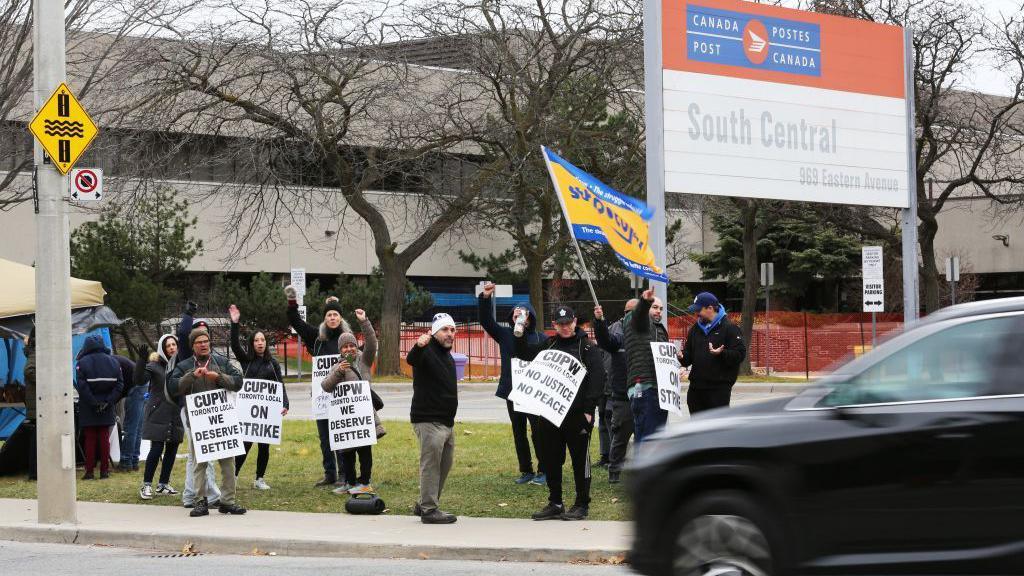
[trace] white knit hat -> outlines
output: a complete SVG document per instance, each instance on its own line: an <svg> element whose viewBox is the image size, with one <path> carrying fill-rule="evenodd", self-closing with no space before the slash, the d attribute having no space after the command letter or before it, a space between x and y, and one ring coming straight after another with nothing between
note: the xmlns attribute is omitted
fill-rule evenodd
<svg viewBox="0 0 1024 576"><path fill-rule="evenodd" d="M434 315L432 327L432 334L435 334L442 329L449 326L456 327L454 319L448 313L439 313Z"/></svg>

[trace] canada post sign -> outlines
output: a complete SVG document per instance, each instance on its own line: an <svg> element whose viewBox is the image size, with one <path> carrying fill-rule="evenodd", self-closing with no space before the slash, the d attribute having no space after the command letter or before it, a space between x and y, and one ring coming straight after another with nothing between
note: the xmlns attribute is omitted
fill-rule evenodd
<svg viewBox="0 0 1024 576"><path fill-rule="evenodd" d="M647 90L660 90L662 99L664 191L678 193L905 208L908 204L908 129L903 29L894 26L737 0L662 0L661 39L662 73L659 83Z"/></svg>
<svg viewBox="0 0 1024 576"><path fill-rule="evenodd" d="M778 18L756 17L745 13L693 5L686 5L688 56L691 60L813 76L821 76L821 36L820 25Z"/></svg>

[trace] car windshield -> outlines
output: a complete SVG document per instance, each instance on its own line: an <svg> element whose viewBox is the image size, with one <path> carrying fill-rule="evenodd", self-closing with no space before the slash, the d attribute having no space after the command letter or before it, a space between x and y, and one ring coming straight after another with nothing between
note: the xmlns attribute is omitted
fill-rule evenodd
<svg viewBox="0 0 1024 576"><path fill-rule="evenodd" d="M1022 392L1021 379L1024 375L1024 316L1011 315L976 320L957 324L928 335L881 360L837 387L821 401L820 406L836 406L947 399Z"/></svg>

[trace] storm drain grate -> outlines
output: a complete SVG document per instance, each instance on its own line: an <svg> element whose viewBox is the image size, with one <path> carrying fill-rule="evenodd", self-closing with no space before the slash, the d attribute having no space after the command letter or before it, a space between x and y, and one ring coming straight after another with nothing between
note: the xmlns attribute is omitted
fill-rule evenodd
<svg viewBox="0 0 1024 576"><path fill-rule="evenodd" d="M151 556L151 558L157 558L161 559L172 558L183 558L203 556L203 554L198 552L192 552L188 553L182 553L159 555Z"/></svg>

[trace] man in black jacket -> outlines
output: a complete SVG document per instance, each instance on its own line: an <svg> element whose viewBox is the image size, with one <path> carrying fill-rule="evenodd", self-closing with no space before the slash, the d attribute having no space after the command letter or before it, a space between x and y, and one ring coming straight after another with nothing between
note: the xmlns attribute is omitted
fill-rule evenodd
<svg viewBox="0 0 1024 576"><path fill-rule="evenodd" d="M627 394L631 403L634 425L634 438L636 443L640 443L666 424L668 412L660 408L657 387L657 379L651 343L668 342L668 333L663 321L664 305L660 298L655 297L653 288L649 288L643 293L636 310L627 314L623 320L624 341L628 366L628 387Z"/></svg>
<svg viewBox="0 0 1024 576"><path fill-rule="evenodd" d="M533 520L582 520L588 517L590 498L591 468L589 458L590 433L593 427L595 410L604 390L604 373L600 350L591 345L585 332L578 328L575 313L569 306L558 306L554 317L555 335L538 344L529 345L524 335L515 339L516 357L531 361L544 350L552 349L568 353L584 364L586 375L559 428L544 418L540 418L538 435L543 451L542 461L547 465L547 483L549 491L549 503L540 511L532 515ZM574 504L567 512L564 508L562 494L562 472L567 448L571 458L576 490L576 499Z"/></svg>
<svg viewBox="0 0 1024 576"><path fill-rule="evenodd" d="M740 329L728 320L725 309L713 294L705 292L698 295L688 311L697 313L698 321L691 327L680 355L680 362L682 366L690 369L687 405L691 415L710 409L729 406L732 388L737 380L739 367L747 352Z"/></svg>
<svg viewBox="0 0 1024 576"><path fill-rule="evenodd" d="M606 386L607 399L607 409L611 414L609 461L608 467L610 485L619 483L629 441L633 434L634 428L631 406L627 395L628 383L628 369L623 332L622 319L609 326L604 318L603 309L600 305L595 307L594 316L595 336L599 346L611 356L611 368ZM625 305L624 314L633 311L639 303L639 299L631 299Z"/></svg>
<svg viewBox="0 0 1024 576"><path fill-rule="evenodd" d="M431 333L421 335L407 357L407 361L413 369L413 395L410 413L410 419L420 446L420 496L414 510L424 524L448 524L456 522L456 516L439 510L439 501L448 474L453 464L455 443L453 427L458 404L456 368L451 353L456 331L454 320L449 314L439 313L434 316Z"/></svg>

